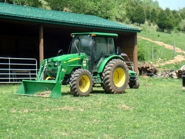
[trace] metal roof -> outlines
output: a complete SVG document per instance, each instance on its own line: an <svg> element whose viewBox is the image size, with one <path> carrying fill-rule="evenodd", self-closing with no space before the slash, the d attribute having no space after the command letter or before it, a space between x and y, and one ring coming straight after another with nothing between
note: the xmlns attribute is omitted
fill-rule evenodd
<svg viewBox="0 0 185 139"><path fill-rule="evenodd" d="M114 33L110 33L98 32L82 32L78 33L71 33L71 35L87 35L98 36L102 36L113 37L117 37L118 35Z"/></svg>
<svg viewBox="0 0 185 139"><path fill-rule="evenodd" d="M53 24L63 25L70 26L83 27L101 29L118 31L133 32L140 32L140 30L136 28L131 27L117 22L115 22L108 20L95 16L91 15L79 14L74 13L66 12L51 10L47 10L39 8L30 7L26 6L21 6L10 4L0 2L0 18L14 19L27 21L44 23Z"/></svg>

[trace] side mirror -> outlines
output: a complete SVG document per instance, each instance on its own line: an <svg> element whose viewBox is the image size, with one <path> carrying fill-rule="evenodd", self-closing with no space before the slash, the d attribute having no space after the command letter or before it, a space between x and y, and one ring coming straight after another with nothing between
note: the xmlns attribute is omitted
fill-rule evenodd
<svg viewBox="0 0 185 139"><path fill-rule="evenodd" d="M119 56L122 52L121 49L118 45L117 48L116 52Z"/></svg>
<svg viewBox="0 0 185 139"><path fill-rule="evenodd" d="M61 50L58 50L57 56L64 54L63 53L63 49L59 49Z"/></svg>

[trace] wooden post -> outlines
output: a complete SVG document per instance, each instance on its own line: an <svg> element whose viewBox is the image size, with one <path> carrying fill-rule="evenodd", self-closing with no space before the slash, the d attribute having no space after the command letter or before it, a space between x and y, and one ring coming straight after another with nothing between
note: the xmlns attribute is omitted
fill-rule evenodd
<svg viewBox="0 0 185 139"><path fill-rule="evenodd" d="M176 55L176 45L174 40L174 55Z"/></svg>
<svg viewBox="0 0 185 139"><path fill-rule="evenodd" d="M43 27L41 24L39 32L39 58L40 64L44 58L44 38Z"/></svg>
<svg viewBox="0 0 185 139"><path fill-rule="evenodd" d="M133 56L134 70L135 72L139 73L138 70L138 54L137 41L137 33L136 33L132 36L134 37L133 40L134 38L134 43Z"/></svg>
<svg viewBox="0 0 185 139"><path fill-rule="evenodd" d="M152 44L152 60L154 60L154 48Z"/></svg>

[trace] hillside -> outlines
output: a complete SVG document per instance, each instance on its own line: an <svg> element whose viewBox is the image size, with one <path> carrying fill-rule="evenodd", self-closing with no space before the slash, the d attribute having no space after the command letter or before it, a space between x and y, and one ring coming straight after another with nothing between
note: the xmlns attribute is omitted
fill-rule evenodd
<svg viewBox="0 0 185 139"><path fill-rule="evenodd" d="M138 50L139 62L141 63L145 61L151 63L159 68L163 69L167 69L171 70L171 69L175 70L179 69L182 65L184 65L185 56L184 47L185 39L184 41L185 35L185 34L181 33L174 33L170 34L158 32L154 32L153 31L149 32L142 32L138 34ZM153 59L152 56L152 50L153 52ZM175 50L174 48L175 45Z"/></svg>

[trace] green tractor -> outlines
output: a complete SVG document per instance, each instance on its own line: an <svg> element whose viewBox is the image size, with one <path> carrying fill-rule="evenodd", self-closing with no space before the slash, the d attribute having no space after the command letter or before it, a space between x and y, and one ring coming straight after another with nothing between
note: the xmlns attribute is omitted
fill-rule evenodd
<svg viewBox="0 0 185 139"><path fill-rule="evenodd" d="M119 35L112 33L88 32L82 33L71 33L72 39L68 54L63 54L63 50L59 50L58 55L55 57L44 59L41 64L36 80L23 80L22 83L16 93L16 94L29 95L35 95L44 92L50 92L48 97L60 97L62 93L61 94L62 85L70 84L70 92L75 96L88 96L92 91L93 86L97 84L101 85L106 93L122 93L126 89L128 85L132 88L139 88L139 83L137 79L137 74L132 70L128 70L128 69L120 50L119 47L116 50L114 43L114 37L117 37Z"/></svg>

